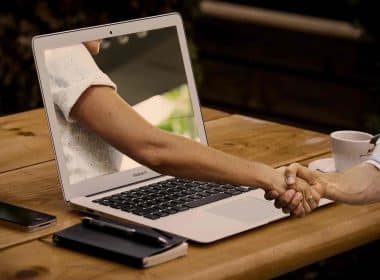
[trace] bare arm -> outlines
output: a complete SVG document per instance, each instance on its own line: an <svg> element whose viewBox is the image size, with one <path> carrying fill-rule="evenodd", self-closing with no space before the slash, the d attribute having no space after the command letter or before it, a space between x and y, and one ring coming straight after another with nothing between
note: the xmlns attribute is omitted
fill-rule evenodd
<svg viewBox="0 0 380 280"><path fill-rule="evenodd" d="M87 128L93 131L123 153L137 161L160 173L164 174L207 181L212 181L250 186L257 186L267 190L274 189L280 193L284 193L286 185L283 174L264 164L245 160L222 152L182 137L167 133L153 126L146 121L110 87L102 86L92 86L83 94L74 106L71 112L71 117Z"/></svg>
<svg viewBox="0 0 380 280"><path fill-rule="evenodd" d="M323 174L318 174L318 177L321 183L325 185L325 197L337 201L350 204L366 204L378 202L380 201L380 171L371 164L365 163L356 166L348 170L341 173Z"/></svg>
<svg viewBox="0 0 380 280"><path fill-rule="evenodd" d="M368 204L380 201L380 171L371 164L364 163L340 173L323 173L310 170L307 168L298 164L294 164L289 167L287 171L287 177L293 177L297 176L309 182L312 187L322 197L349 204Z"/></svg>
<svg viewBox="0 0 380 280"><path fill-rule="evenodd" d="M363 163L341 173L322 173L310 170L305 167L298 164L293 164L286 169L286 176L291 182L294 178L299 177L305 180L310 184L315 196L324 197L339 202L350 204L367 204L380 202L380 171L370 163ZM278 208L282 208L286 212L290 212L293 216L300 217L314 209L305 209L295 197L293 192L288 191L280 195L272 191L266 194L267 199L276 199L275 204Z"/></svg>

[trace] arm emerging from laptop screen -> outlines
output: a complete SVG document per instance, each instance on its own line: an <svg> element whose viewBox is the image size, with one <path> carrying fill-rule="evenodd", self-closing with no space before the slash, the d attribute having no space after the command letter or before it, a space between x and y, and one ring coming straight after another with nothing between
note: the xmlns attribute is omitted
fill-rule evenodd
<svg viewBox="0 0 380 280"><path fill-rule="evenodd" d="M183 137L168 133L152 125L144 119L110 87L104 86L92 86L81 96L74 106L71 112L71 117L90 130L101 136L106 141L123 153L137 161L160 173L199 180L250 186L255 187L257 186L265 190L274 190L283 194L286 190L283 169L276 170L264 164L243 159L222 152ZM310 189L303 180L297 179L297 187L299 192L308 192ZM310 204L303 207L315 208L318 202L314 201ZM311 194L315 199L319 200L318 193Z"/></svg>
<svg viewBox="0 0 380 280"><path fill-rule="evenodd" d="M168 28L141 34L124 36L108 39L101 45L101 39L46 51L45 56L56 113L66 164L72 184L85 179L133 168L142 164L162 174L198 180L256 187L293 197L299 199L299 210L309 212L318 205L320 197L303 179L297 178L292 190L288 192L283 169L274 169L262 163L246 160L211 148L198 142L199 138L182 58L175 29Z"/></svg>

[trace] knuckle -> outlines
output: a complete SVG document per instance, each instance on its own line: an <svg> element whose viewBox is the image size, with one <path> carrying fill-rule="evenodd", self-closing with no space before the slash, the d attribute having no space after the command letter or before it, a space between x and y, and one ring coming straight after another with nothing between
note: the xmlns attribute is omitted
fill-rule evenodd
<svg viewBox="0 0 380 280"><path fill-rule="evenodd" d="M297 209L294 213L296 217L301 217L302 215L302 211L297 211Z"/></svg>
<svg viewBox="0 0 380 280"><path fill-rule="evenodd" d="M296 163L293 163L291 164L292 168L297 169L299 168L300 164L295 162Z"/></svg>
<svg viewBox="0 0 380 280"><path fill-rule="evenodd" d="M286 192L282 198L283 201L286 202L290 200L291 198L292 197L290 192Z"/></svg>
<svg viewBox="0 0 380 280"><path fill-rule="evenodd" d="M284 196L279 199L279 203L280 205L284 205L288 204L289 199L285 196Z"/></svg>
<svg viewBox="0 0 380 280"><path fill-rule="evenodd" d="M297 166L293 163L289 165L287 169L289 172L295 171L297 167L295 167Z"/></svg>
<svg viewBox="0 0 380 280"><path fill-rule="evenodd" d="M293 209L297 207L298 206L298 202L296 201L292 201L290 205L291 208Z"/></svg>

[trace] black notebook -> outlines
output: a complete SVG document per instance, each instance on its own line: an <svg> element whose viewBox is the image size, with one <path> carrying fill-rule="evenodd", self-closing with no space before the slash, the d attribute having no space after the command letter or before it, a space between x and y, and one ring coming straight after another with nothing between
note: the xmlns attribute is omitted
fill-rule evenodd
<svg viewBox="0 0 380 280"><path fill-rule="evenodd" d="M146 244L123 237L96 230L86 227L82 224L77 224L54 234L53 239L54 243L60 246L83 252L111 260L137 267L147 267L155 265L186 255L188 246L184 238L160 231L158 232L168 240L168 244L163 247ZM134 228L139 227L140 230L146 230L157 231L154 229L133 225Z"/></svg>

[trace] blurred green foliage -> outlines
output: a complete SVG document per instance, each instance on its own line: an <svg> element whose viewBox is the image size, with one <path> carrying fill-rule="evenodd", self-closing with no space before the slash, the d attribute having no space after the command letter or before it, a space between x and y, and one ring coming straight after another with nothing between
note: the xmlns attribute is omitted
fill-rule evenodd
<svg viewBox="0 0 380 280"><path fill-rule="evenodd" d="M173 89L161 95L166 98L171 102L175 103L174 110L170 113L169 117L157 125L160 129L180 135L190 137L191 139L195 139L199 137L197 129L195 125L195 121L188 89L186 84L181 86Z"/></svg>

